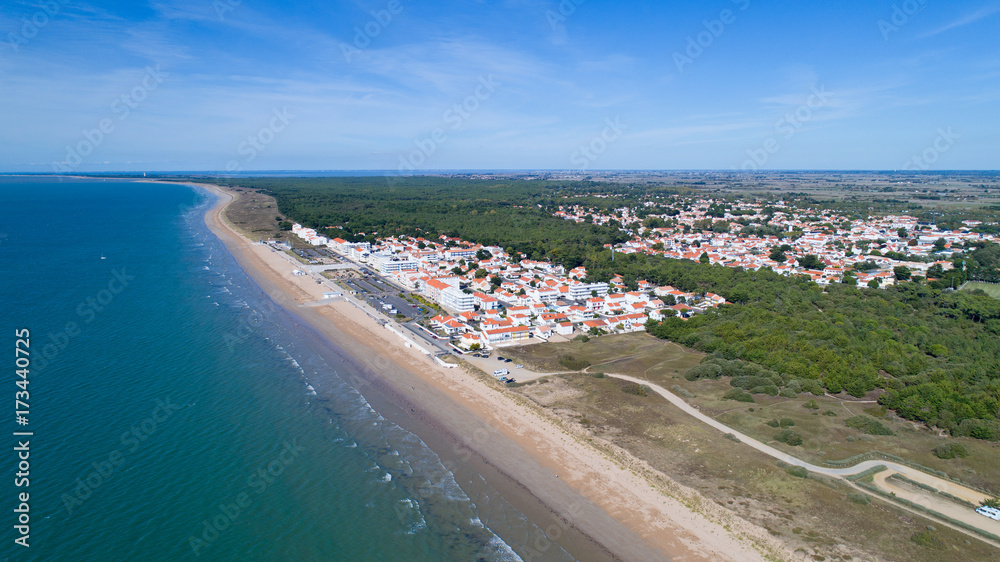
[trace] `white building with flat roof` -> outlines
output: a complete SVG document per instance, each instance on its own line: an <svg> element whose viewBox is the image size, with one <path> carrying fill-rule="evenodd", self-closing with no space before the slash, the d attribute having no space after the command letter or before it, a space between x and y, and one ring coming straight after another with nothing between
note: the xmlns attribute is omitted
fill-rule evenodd
<svg viewBox="0 0 1000 562"><path fill-rule="evenodd" d="M584 300L592 297L596 290L596 297L605 297L608 293L609 287L608 283L599 283L585 284L583 283L570 286L569 297L574 300Z"/></svg>
<svg viewBox="0 0 1000 562"><path fill-rule="evenodd" d="M441 290L439 303L446 309L456 313L460 313L474 310L475 298L472 294L467 294L459 289L450 286L445 289Z"/></svg>
<svg viewBox="0 0 1000 562"><path fill-rule="evenodd" d="M377 256L370 260L382 275L387 276L400 271L418 270L419 264L417 261L409 259L400 259L394 256Z"/></svg>

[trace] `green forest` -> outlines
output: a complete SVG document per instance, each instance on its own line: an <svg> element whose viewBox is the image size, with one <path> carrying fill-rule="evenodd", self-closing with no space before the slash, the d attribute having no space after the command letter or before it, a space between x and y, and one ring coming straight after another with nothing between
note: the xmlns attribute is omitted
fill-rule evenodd
<svg viewBox="0 0 1000 562"><path fill-rule="evenodd" d="M754 393L791 395L843 391L858 397L880 389L879 402L906 418L943 428L955 435L1000 440L1000 302L979 291L951 291L967 279L1000 280L1000 245L981 244L956 261L956 270L936 272L937 281L911 280L879 291L842 284L821 287L808 279L781 276L767 269L754 271L639 254L614 254L602 246L630 238L613 223L603 226L567 221L551 216L559 204L579 204L610 209L652 196L685 196L686 190L593 183L418 177L396 180L387 185L383 178L249 179L229 182L273 194L282 213L329 236L357 241L387 235L436 237L443 234L522 253L533 259L549 258L567 267L586 265L590 281L605 281L618 274L632 287L641 279L695 293L715 292L732 303L687 320L672 318L646 325L651 334L709 353L703 364L688 372L687 377L729 377L732 386ZM594 197L606 191L618 194L612 198Z"/></svg>

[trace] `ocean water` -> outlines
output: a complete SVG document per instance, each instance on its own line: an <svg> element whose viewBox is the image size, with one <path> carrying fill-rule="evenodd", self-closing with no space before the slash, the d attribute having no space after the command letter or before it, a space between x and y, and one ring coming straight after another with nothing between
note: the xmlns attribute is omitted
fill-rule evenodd
<svg viewBox="0 0 1000 562"><path fill-rule="evenodd" d="M5 436L0 504L4 514L1 559L40 560L519 560L541 531L481 478L465 476L458 482L439 456L413 433L382 416L365 399L364 370L342 349L327 344L264 295L204 224L203 215L213 198L190 187L92 179L0 177L0 306L7 358ZM31 357L27 426L15 424L15 329L30 329ZM28 486L16 487L16 431L31 431ZM15 545L18 493L29 492L30 548ZM556 544L543 553L546 560L572 559Z"/></svg>

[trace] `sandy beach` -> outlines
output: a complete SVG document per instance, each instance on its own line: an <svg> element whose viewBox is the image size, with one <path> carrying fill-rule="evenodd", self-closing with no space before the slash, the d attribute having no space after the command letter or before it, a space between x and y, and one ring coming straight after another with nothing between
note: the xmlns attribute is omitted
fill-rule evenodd
<svg viewBox="0 0 1000 562"><path fill-rule="evenodd" d="M697 492L681 486L622 451L598 450L578 429L566 428L517 396L460 368L445 369L403 341L343 298L329 303L318 302L329 289L310 276L296 276L287 257L265 245L255 244L238 233L225 219L224 208L238 194L209 185L198 186L219 195L218 203L205 215L208 226L222 240L240 264L273 300L298 316L353 357L363 368L365 379L353 381L367 398L367 385L381 397L372 406L388 405L436 451L446 450L443 458L453 458L455 470L476 470L547 532L532 542L539 560L553 539L579 559L666 560L756 560L792 557L764 531L715 504L701 499Z"/></svg>

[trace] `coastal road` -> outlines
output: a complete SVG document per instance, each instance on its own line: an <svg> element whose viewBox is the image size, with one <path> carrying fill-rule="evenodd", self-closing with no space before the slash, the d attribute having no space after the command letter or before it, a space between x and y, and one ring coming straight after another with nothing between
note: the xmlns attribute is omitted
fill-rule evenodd
<svg viewBox="0 0 1000 562"><path fill-rule="evenodd" d="M850 467L834 468L815 465L779 450L744 434L706 415L677 395L658 385L642 379L626 375L606 373L607 376L643 385L655 392L686 413L725 434L732 435L741 442L765 454L788 464L805 468L811 472L839 478L857 474L878 466L884 466L889 470L881 474L883 482L892 472L899 473L909 479L949 493L977 505L988 496L979 492L905 465L885 459L866 460ZM1000 523L978 514L972 508L963 508L958 503L943 501L939 498L920 497L911 493L907 499L919 505L934 504L929 507L947 516L996 535L1000 535ZM939 519L933 518L955 529L999 548L1000 544ZM903 495L894 486L884 485L879 487ZM926 517L933 517L927 514L913 512ZM899 506L909 511L913 511L903 506Z"/></svg>

